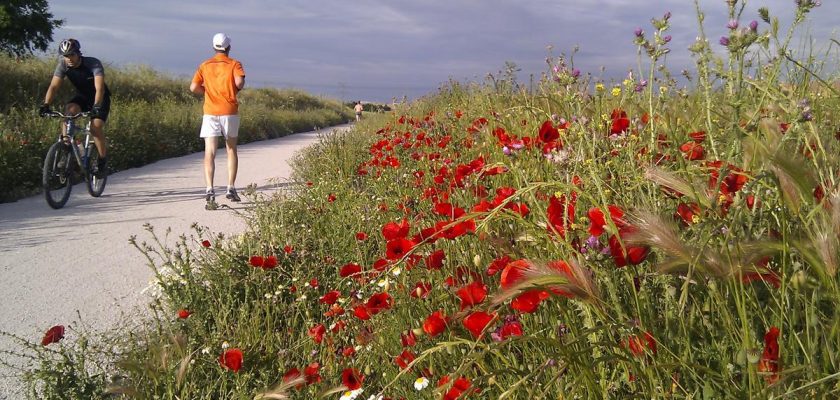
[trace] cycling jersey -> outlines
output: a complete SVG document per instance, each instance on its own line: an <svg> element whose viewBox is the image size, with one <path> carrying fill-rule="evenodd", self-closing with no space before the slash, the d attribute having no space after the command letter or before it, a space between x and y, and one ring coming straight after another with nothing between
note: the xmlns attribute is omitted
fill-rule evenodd
<svg viewBox="0 0 840 400"><path fill-rule="evenodd" d="M75 68L69 68L66 64L63 56L59 58L58 64L53 75L60 78L67 77L82 97L94 100L96 92L94 81L95 76L104 76L104 69L101 62L97 58L80 56L80 65ZM106 84L103 100L109 98L110 92Z"/></svg>

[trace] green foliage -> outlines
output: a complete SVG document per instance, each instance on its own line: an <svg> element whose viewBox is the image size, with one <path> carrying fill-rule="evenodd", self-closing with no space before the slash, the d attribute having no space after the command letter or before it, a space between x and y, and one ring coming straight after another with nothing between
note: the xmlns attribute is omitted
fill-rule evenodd
<svg viewBox="0 0 840 400"><path fill-rule="evenodd" d="M152 240L135 242L155 271L154 318L145 328L115 335L116 352L107 363L121 379L118 390L143 398L334 398L342 389L341 372L352 367L364 376L362 396L433 399L453 390L456 379L470 398L834 398L840 395L840 277L840 217L838 113L840 97L831 87L813 83L817 71L771 56L758 44L733 50L731 66L703 51L699 65L710 73L693 87L681 88L658 68L622 82L602 82L576 73L565 57L551 58L551 68L534 92L525 91L503 72L483 85L452 83L435 95L359 123L352 132L330 134L298 156L290 190L268 196L247 192L259 205L247 215L250 230L229 238L199 228L168 249L149 226ZM669 27L664 16L652 41L638 43L652 61L667 53L662 35ZM245 363L238 373L221 367L219 358L225 348L242 349ZM321 382L283 381L284 373L317 364ZM462 290L472 284L487 286L487 296L467 306ZM483 332L470 332L468 321L480 311L492 318ZM406 225L406 253L394 253L396 226ZM367 317L372 297L388 293L387 308ZM445 328L436 333L424 322L437 311L446 316ZM752 78L743 73L741 60L764 65ZM439 268L426 261L438 250L445 256ZM341 276L343 267L357 263L362 272ZM615 206L625 214L595 222ZM414 389L418 376L432 381L427 389ZM523 306L531 294L541 299L533 310ZM546 139L545 127L557 129L555 141ZM331 291L339 291L335 304L323 299ZM791 67L784 83L777 71Z"/></svg>
<svg viewBox="0 0 840 400"><path fill-rule="evenodd" d="M112 93L112 110L105 130L109 143L109 165L116 171L141 166L159 160L203 150L203 144L197 133L200 127L201 99L188 93L189 82L164 75L146 66L132 66L123 68L107 68L107 83ZM0 193L0 202L13 200L36 192L40 186L41 163L48 147L56 139L59 126L57 120L38 118L35 110L42 100L55 66L52 60L34 59L18 60L0 55L0 186L13 189ZM240 129L240 143L280 137L289 134L342 123L350 120L351 112L336 101L316 98L299 91L259 88L247 89L240 94L240 112L243 117ZM58 104L72 97L72 86L68 83L62 86Z"/></svg>
<svg viewBox="0 0 840 400"><path fill-rule="evenodd" d="M37 50L43 51L47 50L48 46L52 41L53 30L63 25L63 20L55 20L49 10L47 0L8 0L0 4L0 51L10 55L21 56L29 54Z"/></svg>

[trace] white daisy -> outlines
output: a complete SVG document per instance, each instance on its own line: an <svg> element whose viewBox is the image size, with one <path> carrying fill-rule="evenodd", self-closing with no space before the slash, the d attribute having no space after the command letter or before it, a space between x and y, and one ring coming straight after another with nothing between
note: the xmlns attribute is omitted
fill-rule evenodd
<svg viewBox="0 0 840 400"><path fill-rule="evenodd" d="M363 392L363 388L360 388L355 390L349 391L345 391L340 398L340 400L353 400Z"/></svg>
<svg viewBox="0 0 840 400"><path fill-rule="evenodd" d="M415 380L414 384L414 388L419 391L425 389L429 384L429 380L424 377L420 377Z"/></svg>

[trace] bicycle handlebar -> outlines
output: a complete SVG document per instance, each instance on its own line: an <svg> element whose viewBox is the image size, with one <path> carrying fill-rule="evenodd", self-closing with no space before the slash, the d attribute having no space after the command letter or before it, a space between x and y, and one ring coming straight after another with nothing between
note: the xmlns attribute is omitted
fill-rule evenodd
<svg viewBox="0 0 840 400"><path fill-rule="evenodd" d="M71 115L67 114L64 114L58 111L51 111L51 112L44 115L46 117L52 117L63 118L76 119L84 117L89 117L91 113L92 112L82 112L75 114Z"/></svg>

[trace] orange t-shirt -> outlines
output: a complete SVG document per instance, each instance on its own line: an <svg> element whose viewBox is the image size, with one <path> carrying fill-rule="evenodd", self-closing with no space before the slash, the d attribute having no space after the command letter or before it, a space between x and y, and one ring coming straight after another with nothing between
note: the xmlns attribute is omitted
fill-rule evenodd
<svg viewBox="0 0 840 400"><path fill-rule="evenodd" d="M238 115L238 103L236 98L237 90L234 78L236 76L245 77L245 72L240 62L227 56L223 53L219 53L201 64L195 74L192 81L199 85L203 85L205 90L203 111L205 115Z"/></svg>

